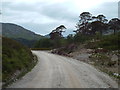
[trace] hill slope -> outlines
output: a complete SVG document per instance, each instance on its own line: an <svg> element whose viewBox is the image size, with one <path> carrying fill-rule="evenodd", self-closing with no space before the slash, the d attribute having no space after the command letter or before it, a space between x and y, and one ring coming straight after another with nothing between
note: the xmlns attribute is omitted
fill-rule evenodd
<svg viewBox="0 0 120 90"><path fill-rule="evenodd" d="M16 40L25 45L29 47L33 47L33 44L38 40L42 38L43 38L43 36L36 34L35 33L24 28L18 25L10 23L1 23L0 24L2 24L2 34L5 38L6 37Z"/></svg>
<svg viewBox="0 0 120 90"><path fill-rule="evenodd" d="M31 52L30 49L29 49L26 47L22 45L14 40L12 40L8 38L2 37L2 81L4 85L4 83L7 84L13 81L21 75L22 75L31 69L35 64L34 57Z"/></svg>
<svg viewBox="0 0 120 90"><path fill-rule="evenodd" d="M24 28L18 25L10 23L1 23L2 25L2 32L3 36L11 38L21 38L29 40L37 40L43 36L36 34L35 33Z"/></svg>

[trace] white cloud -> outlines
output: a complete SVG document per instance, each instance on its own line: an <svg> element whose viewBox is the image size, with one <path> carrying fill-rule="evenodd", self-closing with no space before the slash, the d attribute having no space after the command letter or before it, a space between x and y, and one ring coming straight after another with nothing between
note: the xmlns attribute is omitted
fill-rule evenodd
<svg viewBox="0 0 120 90"><path fill-rule="evenodd" d="M94 15L101 14L101 13L105 14L108 18L112 18L117 16L117 12L116 10L117 6L117 2L120 0L2 0L3 4L3 22L9 22L19 24L25 27L25 28L29 28L31 30L35 31L35 32L43 34L48 33L53 29L60 25L60 24L64 24L68 29L69 30L75 29L75 24L77 23L79 14L85 11L89 11L90 12Z"/></svg>
<svg viewBox="0 0 120 90"><path fill-rule="evenodd" d="M42 15L38 12L30 11L20 11L22 12L18 11L15 11L8 8L6 10L8 14L9 15L3 14L3 21L5 22L10 21L8 22L21 23L26 23L33 22L35 24L43 24L57 22L57 20L55 20L49 17Z"/></svg>
<svg viewBox="0 0 120 90"><path fill-rule="evenodd" d="M9 0L4 0L1 2L13 2L15 4L22 3L31 4L44 3L48 3L46 4L50 3L48 4L59 3L66 1L64 0L13 0L15 1Z"/></svg>

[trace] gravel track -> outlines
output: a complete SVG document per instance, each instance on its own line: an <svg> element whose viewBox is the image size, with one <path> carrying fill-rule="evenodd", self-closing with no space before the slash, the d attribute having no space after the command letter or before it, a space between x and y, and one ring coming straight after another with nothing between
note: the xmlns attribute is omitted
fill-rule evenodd
<svg viewBox="0 0 120 90"><path fill-rule="evenodd" d="M102 72L99 71L92 66L88 64L82 62L71 58L61 56L52 54L44 51L31 51L38 57L38 61L37 65L33 68L31 72L27 73L24 77L12 84L9 88L118 88L118 84L113 80L106 74Z"/></svg>

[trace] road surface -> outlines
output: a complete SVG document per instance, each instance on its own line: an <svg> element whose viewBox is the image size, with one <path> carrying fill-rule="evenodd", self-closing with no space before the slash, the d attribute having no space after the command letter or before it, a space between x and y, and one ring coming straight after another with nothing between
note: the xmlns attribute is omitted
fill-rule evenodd
<svg viewBox="0 0 120 90"><path fill-rule="evenodd" d="M113 80L107 75L99 71L90 65L87 64L80 61L78 61L74 59L57 55L52 54L47 52L41 51L32 51L36 56L37 54L38 60L38 64L34 67L32 71L27 74L22 78L14 83L8 88L116 88L118 87L117 83Z"/></svg>

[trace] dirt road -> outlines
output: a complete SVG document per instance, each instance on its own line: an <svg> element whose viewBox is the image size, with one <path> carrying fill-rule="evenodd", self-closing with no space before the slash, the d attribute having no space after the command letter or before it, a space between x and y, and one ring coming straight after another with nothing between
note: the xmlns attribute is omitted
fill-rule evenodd
<svg viewBox="0 0 120 90"><path fill-rule="evenodd" d="M80 61L75 60L71 58L64 57L57 55L52 54L42 51L32 51L33 53L37 55L38 59L38 63L32 71L27 74L21 79L14 83L10 86L8 87L13 88L110 88L108 87L116 88L118 87L117 83L110 78L110 77L105 74L101 72L100 72L90 65L87 64Z"/></svg>

